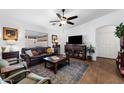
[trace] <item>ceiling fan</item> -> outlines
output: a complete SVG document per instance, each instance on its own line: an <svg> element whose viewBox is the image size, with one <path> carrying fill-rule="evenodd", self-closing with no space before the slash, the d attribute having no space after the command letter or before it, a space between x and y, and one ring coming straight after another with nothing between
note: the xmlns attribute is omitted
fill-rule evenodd
<svg viewBox="0 0 124 93"><path fill-rule="evenodd" d="M52 25L56 25L57 22L61 23L58 25L61 26L67 23L67 24L74 25L74 23L69 20L72 20L76 18L78 18L78 16L72 16L68 18L64 16L65 9L62 9L62 11L63 15L61 15L58 13L56 13L56 14L59 19L60 20L50 21L51 24L52 22Z"/></svg>

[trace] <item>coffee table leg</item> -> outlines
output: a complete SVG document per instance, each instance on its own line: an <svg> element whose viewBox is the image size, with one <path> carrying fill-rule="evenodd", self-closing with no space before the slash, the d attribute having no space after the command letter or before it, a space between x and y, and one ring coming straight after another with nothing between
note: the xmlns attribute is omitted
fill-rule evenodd
<svg viewBox="0 0 124 93"><path fill-rule="evenodd" d="M71 59L67 58L68 63L70 66L70 60Z"/></svg>
<svg viewBox="0 0 124 93"><path fill-rule="evenodd" d="M57 72L57 64L55 62L54 67L54 74L58 73Z"/></svg>
<svg viewBox="0 0 124 93"><path fill-rule="evenodd" d="M45 69L47 66L47 62L45 62Z"/></svg>

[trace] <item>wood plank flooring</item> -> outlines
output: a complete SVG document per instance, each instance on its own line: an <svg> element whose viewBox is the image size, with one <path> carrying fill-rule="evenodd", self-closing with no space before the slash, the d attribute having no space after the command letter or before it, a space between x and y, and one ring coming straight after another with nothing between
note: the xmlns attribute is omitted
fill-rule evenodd
<svg viewBox="0 0 124 93"><path fill-rule="evenodd" d="M87 84L117 84L124 83L124 78L122 78L118 72L118 69L117 71L115 60L102 58L97 58L97 61L96 62L82 61L85 63L89 64L89 67L85 74L82 78L80 82L80 83ZM78 59L74 59L72 60L76 60Z"/></svg>

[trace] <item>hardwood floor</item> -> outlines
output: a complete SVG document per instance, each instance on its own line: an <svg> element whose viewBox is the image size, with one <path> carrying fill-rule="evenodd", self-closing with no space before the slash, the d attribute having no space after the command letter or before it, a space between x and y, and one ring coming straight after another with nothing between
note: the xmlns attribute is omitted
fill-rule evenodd
<svg viewBox="0 0 124 93"><path fill-rule="evenodd" d="M118 69L117 71L115 60L102 58L97 58L97 61L95 62L91 62L87 61L83 62L85 61L82 62L89 64L89 67L85 74L82 78L80 82L80 83L89 84L117 84L124 83L124 78L122 78L118 72Z"/></svg>

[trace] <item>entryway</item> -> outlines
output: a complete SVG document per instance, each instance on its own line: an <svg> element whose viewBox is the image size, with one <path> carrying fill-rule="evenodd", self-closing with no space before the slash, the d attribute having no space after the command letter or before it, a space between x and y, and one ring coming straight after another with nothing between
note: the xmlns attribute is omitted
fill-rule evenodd
<svg viewBox="0 0 124 93"><path fill-rule="evenodd" d="M96 29L96 47L97 57L102 57L115 59L117 56L117 54L119 50L120 41L119 40L116 36L115 38L114 32L116 28L115 26L103 26Z"/></svg>

